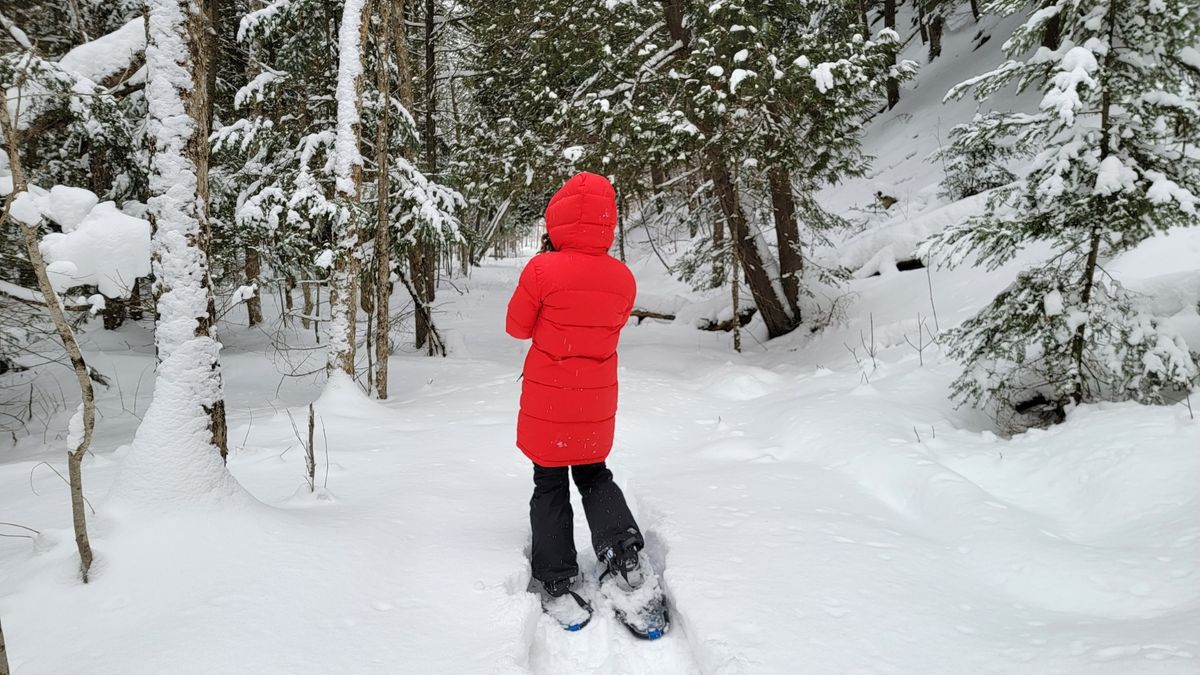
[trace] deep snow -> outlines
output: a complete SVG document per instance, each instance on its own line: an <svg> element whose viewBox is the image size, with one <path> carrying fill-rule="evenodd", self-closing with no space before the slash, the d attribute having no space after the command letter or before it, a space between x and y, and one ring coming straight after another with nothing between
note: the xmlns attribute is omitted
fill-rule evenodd
<svg viewBox="0 0 1200 675"><path fill-rule="evenodd" d="M1200 518L1195 487L1200 478L1200 428L1183 407L1088 406L1054 429L1001 440L977 413L952 411L943 394L955 367L926 353L926 366L902 339L926 298L923 273L854 282L875 318L878 367L856 363L844 346L857 324L736 356L723 336L653 321L626 329L622 346L622 404L612 465L635 508L674 603L675 630L659 643L638 643L605 612L577 635L553 628L526 590L530 469L512 443L522 344L503 336L502 310L523 260L486 264L444 308L444 328L458 347L452 358L395 357L391 402L369 401L352 389L327 390L318 401L318 496L307 493L302 458L287 411L303 426L303 402L319 394L317 381L280 378L263 354L264 337L229 327L224 361L231 418L231 471L259 503L182 512L154 519L106 507L104 496L136 417L120 412L120 390L105 393L96 454L85 466L98 560L91 585L76 583L65 487L37 461L59 457L24 444L29 458L0 465L4 517L43 531L37 540L0 539L0 608L16 673L305 672L759 673L764 672L1195 672L1200 643ZM126 407L145 406L149 378L132 394L148 358L149 336L131 327L116 336L92 332L95 365L121 378ZM934 288L970 286L975 297L1004 278L938 271ZM966 300L946 291L942 321L953 320ZM588 551L586 529L578 508L578 550ZM589 553L580 553L584 570L595 570Z"/></svg>

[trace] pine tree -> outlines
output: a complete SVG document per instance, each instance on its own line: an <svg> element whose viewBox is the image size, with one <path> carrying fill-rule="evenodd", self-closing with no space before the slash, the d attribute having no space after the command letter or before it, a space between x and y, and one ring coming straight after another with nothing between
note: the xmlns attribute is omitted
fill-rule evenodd
<svg viewBox="0 0 1200 675"><path fill-rule="evenodd" d="M1138 308L1137 299L1104 270L1103 262L1168 228L1195 225L1200 182L1200 131L1195 122L1199 106L1200 60L1195 47L1200 36L1200 7L1188 0L1164 0L1149 4L1120 0L1098 3L1062 0L1034 13L1006 44L1010 59L996 70L958 85L948 96L956 98L972 87L982 99L1009 85L1044 91L1037 114L996 111L978 116L956 140L962 145L1005 144L1030 158L1029 172L1022 180L993 194L986 213L942 234L935 243L994 268L1011 260L1026 244L1037 241L1049 243L1054 255L1022 272L1012 286L952 334L949 352L965 362L965 372L952 386L958 401L997 408L1003 422L1017 428L1036 420L1022 414L1040 407L1058 420L1069 406L1099 400L1130 400L1158 404L1188 389L1197 372L1195 359L1181 339ZM1056 49L1039 48L1047 23L1056 16L1062 44ZM1008 14L1023 10L1026 3L1009 0L993 7Z"/></svg>

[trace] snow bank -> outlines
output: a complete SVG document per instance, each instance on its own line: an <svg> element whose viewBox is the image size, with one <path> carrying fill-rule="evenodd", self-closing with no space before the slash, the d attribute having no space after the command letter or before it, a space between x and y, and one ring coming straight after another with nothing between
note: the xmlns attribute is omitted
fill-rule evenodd
<svg viewBox="0 0 1200 675"><path fill-rule="evenodd" d="M983 212L990 193L982 193L960 201L943 205L915 215L901 214L869 230L851 238L838 247L838 261L842 266L855 271L855 276L860 278L895 270L896 260L917 258L919 245L929 237Z"/></svg>

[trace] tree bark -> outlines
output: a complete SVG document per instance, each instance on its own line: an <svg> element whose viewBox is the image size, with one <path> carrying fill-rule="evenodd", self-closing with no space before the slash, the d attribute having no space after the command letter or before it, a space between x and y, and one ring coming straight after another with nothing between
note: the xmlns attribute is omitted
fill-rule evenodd
<svg viewBox="0 0 1200 675"><path fill-rule="evenodd" d="M939 11L930 22L929 31L929 52L928 59L930 63L941 55L942 39L945 20Z"/></svg>
<svg viewBox="0 0 1200 675"><path fill-rule="evenodd" d="M898 104L900 99L899 82L895 77L889 77L886 82L887 102L888 110L892 109ZM894 31L896 28L896 0L884 0L884 14L885 26ZM897 64L898 56L896 48L891 50L891 64L894 68Z"/></svg>
<svg viewBox="0 0 1200 675"><path fill-rule="evenodd" d="M437 348L434 341L430 339L433 330L431 308L436 296L436 252L430 243L417 240L409 257L412 284L423 311L417 311L415 319L415 345L418 349L425 348L428 355L435 355ZM424 150L427 176L435 176L438 170L436 115L437 103L436 91L435 8L435 0L426 0L424 4L424 62L423 66L424 98Z"/></svg>
<svg viewBox="0 0 1200 675"><path fill-rule="evenodd" d="M128 300L121 298L110 298L106 297L102 318L103 327L107 330L115 330L120 328L123 324L128 316Z"/></svg>
<svg viewBox="0 0 1200 675"><path fill-rule="evenodd" d="M193 87L190 95L183 95L185 110L196 126L186 145L185 155L195 165L198 230L194 243L203 261L203 273L200 281L207 298L207 312L197 317L196 336L216 340L216 307L210 275L209 261L212 239L211 224L207 216L208 190L209 140L213 111L213 91L215 84L215 43L214 20L217 0L191 0L182 4L188 12L187 29L187 46L193 69L192 75ZM223 396L211 402L208 408L212 441L219 450L223 461L228 455L227 428ZM218 363L213 369L219 392L224 388Z"/></svg>
<svg viewBox="0 0 1200 675"><path fill-rule="evenodd" d="M729 171L727 159L719 148L713 146L708 150L709 168L715 190L732 239L732 245L738 249L737 255L747 284L767 327L769 336L773 338L786 334L795 328L797 323L784 306L767 272L754 236L751 232L740 202L738 190Z"/></svg>
<svg viewBox="0 0 1200 675"><path fill-rule="evenodd" d="M780 265L780 279L784 294L794 320L798 324L802 319L800 304L800 281L803 269L802 243L800 237L790 173L785 169L777 167L770 171L769 180Z"/></svg>
<svg viewBox="0 0 1200 675"><path fill-rule="evenodd" d="M2 624L0 622L0 675L10 675L10 670L7 655L6 643L5 642Z"/></svg>
<svg viewBox="0 0 1200 675"><path fill-rule="evenodd" d="M374 283L375 297L373 321L375 333L374 338L375 360L374 383L377 397L381 400L388 398L388 368L390 332L390 310L391 284L389 172L390 164L390 79L387 66L389 61L391 42L387 39L378 39L377 44L377 87L383 106L379 116L376 139L377 192ZM383 31L392 31L391 13L393 1L399 4L397 13L403 16L403 0L381 0L379 4L380 22Z"/></svg>
<svg viewBox="0 0 1200 675"><path fill-rule="evenodd" d="M259 279L261 272L261 262L259 253L255 246L245 246L244 269L245 281L247 285L256 287L254 295L245 301L248 315L248 326L253 327L263 323L261 296L261 289L259 285Z"/></svg>
<svg viewBox="0 0 1200 675"><path fill-rule="evenodd" d="M39 248L39 236L34 224L19 221L19 224L29 260L37 279L37 284L56 330L73 367L81 393L80 416L82 435L76 448L68 448L68 478L71 494L73 528L80 561L81 581L88 583L93 556L87 531L85 504L82 487L81 463L89 448L95 423L95 400L89 371L72 329L67 321L59 296L51 285L45 263ZM12 190L5 204L2 221L10 217L12 203L26 188L14 125L9 122L7 110L0 112L12 179ZM7 663L0 634L0 669L7 673Z"/></svg>

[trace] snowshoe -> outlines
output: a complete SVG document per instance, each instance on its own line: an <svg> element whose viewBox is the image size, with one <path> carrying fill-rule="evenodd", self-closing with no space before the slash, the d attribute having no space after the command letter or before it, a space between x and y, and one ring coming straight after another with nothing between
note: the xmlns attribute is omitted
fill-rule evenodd
<svg viewBox="0 0 1200 675"><path fill-rule="evenodd" d="M539 587L538 593L540 597L543 610L546 614L556 621L567 631L578 631L588 624L592 616L592 606L571 588L573 579L568 578L542 584L535 582Z"/></svg>
<svg viewBox="0 0 1200 675"><path fill-rule="evenodd" d="M600 590L613 606L616 617L633 635L641 639L654 640L663 636L669 628L669 612L666 599L657 576L646 557L632 541L627 541L604 551L602 558L606 568L600 578Z"/></svg>

